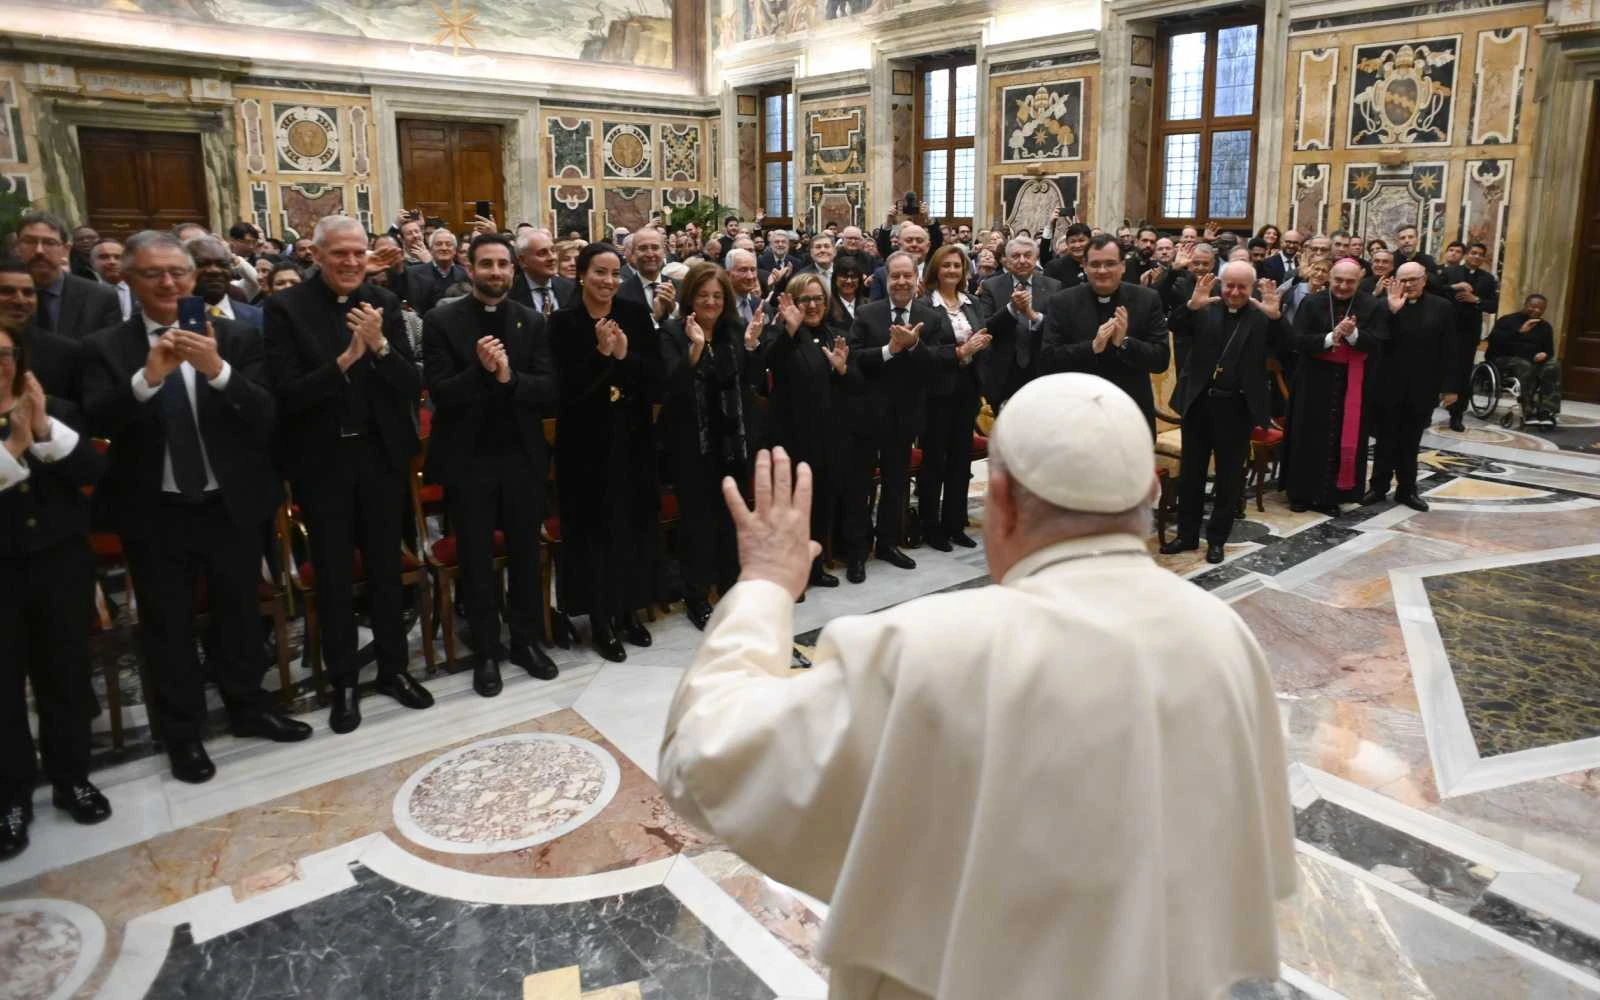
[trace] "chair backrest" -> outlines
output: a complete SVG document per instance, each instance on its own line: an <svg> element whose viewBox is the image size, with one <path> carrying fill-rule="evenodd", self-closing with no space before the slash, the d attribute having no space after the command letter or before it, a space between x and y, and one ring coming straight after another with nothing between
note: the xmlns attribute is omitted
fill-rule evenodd
<svg viewBox="0 0 1600 1000"><path fill-rule="evenodd" d="M1164 372L1150 375L1155 402L1157 421L1157 433L1175 428L1179 425L1174 414L1169 411L1170 400L1177 384L1178 374L1176 352L1173 348L1170 332L1168 350L1169 364Z"/></svg>

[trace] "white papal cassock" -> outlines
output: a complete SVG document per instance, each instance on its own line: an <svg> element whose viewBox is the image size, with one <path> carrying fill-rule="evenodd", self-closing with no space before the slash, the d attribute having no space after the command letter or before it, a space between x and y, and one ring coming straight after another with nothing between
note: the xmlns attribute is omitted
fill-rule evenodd
<svg viewBox="0 0 1600 1000"><path fill-rule="evenodd" d="M1274 902L1294 891L1292 824L1279 719L1265 657L1247 628L1225 603L1154 564L1137 536L1109 535L1056 544L1019 561L1000 585L930 596L872 615L836 619L822 633L810 671L790 676L793 600L780 586L762 581L739 583L721 602L671 708L658 773L672 807L769 875L832 904L818 955L832 967L831 998L932 996L952 1000L1148 1000L1216 997L1241 978L1277 976Z"/></svg>

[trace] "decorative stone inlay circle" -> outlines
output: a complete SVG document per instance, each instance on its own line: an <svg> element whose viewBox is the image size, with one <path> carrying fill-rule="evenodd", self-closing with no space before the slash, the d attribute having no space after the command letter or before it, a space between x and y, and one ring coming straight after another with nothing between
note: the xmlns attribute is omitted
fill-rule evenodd
<svg viewBox="0 0 1600 1000"><path fill-rule="evenodd" d="M0 986L0 1000L66 1000L80 989L100 960L105 944L105 927L96 913L80 904L54 899L24 899L0 902Z"/></svg>
<svg viewBox="0 0 1600 1000"><path fill-rule="evenodd" d="M598 745L585 739L557 734L533 733L510 735L472 743L433 760L411 776L397 794L392 811L396 826L407 838L422 846L447 853L478 854L509 852L553 840L587 823L609 803L620 785L620 769L615 759Z"/></svg>

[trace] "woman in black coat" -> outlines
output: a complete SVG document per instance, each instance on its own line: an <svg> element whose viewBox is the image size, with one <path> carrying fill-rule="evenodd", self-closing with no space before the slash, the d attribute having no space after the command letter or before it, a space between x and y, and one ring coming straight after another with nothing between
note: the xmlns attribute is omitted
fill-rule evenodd
<svg viewBox="0 0 1600 1000"><path fill-rule="evenodd" d="M792 277L780 298L778 314L763 334L762 352L765 370L770 374L772 386L768 413L773 444L784 448L794 462L808 462L813 473L812 538L826 548L844 472L839 422L843 417L844 380L848 369L848 349L843 338L828 325L828 296L818 275L809 272ZM838 587L838 578L824 571L821 555L813 564L810 579L811 586Z"/></svg>
<svg viewBox="0 0 1600 1000"><path fill-rule="evenodd" d="M978 304L964 291L970 266L965 251L957 244L945 244L930 257L924 278L930 304L948 315L955 335L955 367L942 366L936 370L928 398L925 422L920 436L923 457L915 488L923 538L936 550L951 551L953 544L974 548L976 542L966 534L968 485L971 476L973 428L982 402L975 356L990 343ZM937 353L953 350L948 346L933 348Z"/></svg>
<svg viewBox="0 0 1600 1000"><path fill-rule="evenodd" d="M577 265L580 294L551 316L550 336L560 392L555 453L561 532L557 571L560 606L567 615L588 614L595 648L606 658L619 663L627 657L619 638L647 647L652 639L635 612L657 600L660 491L656 475L652 407L660 398L663 374L660 338L646 305L617 297L622 257L609 243L590 243L580 253Z"/></svg>
<svg viewBox="0 0 1600 1000"><path fill-rule="evenodd" d="M660 330L666 370L665 401L658 422L680 511L678 540L687 616L702 631L713 612L707 594L714 584L724 595L737 580L739 566L733 522L720 491L723 477L732 476L744 492L748 484L752 443L750 436L754 381L760 374L757 351L764 324L759 314L747 328L740 320L731 279L720 266L703 262L690 268L682 284L678 315L664 321Z"/></svg>

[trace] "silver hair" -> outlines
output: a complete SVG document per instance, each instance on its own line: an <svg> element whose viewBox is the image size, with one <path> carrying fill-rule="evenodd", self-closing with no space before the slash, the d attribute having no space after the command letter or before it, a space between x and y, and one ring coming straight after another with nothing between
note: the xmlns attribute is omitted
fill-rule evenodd
<svg viewBox="0 0 1600 1000"><path fill-rule="evenodd" d="M60 239L64 242L70 241L70 233L66 222L59 215L46 211L32 210L23 213L17 223L17 233L29 226L42 224L48 226L56 231Z"/></svg>
<svg viewBox="0 0 1600 1000"><path fill-rule="evenodd" d="M1195 245L1191 250L1191 254L1203 252L1210 254L1214 260L1217 255L1217 249L1211 244L1202 242Z"/></svg>
<svg viewBox="0 0 1600 1000"><path fill-rule="evenodd" d="M549 230L541 228L526 228L518 231L514 244L515 251L519 256L526 251L528 245L535 236L542 235L549 238L554 242L554 236Z"/></svg>
<svg viewBox="0 0 1600 1000"><path fill-rule="evenodd" d="M460 242L455 235L447 228L436 229L428 238L427 243L430 250L434 247L436 241L442 235L447 236L454 242Z"/></svg>
<svg viewBox="0 0 1600 1000"><path fill-rule="evenodd" d="M146 229L136 233L128 239L124 245L125 259L131 263L142 252L148 249L167 249L179 251L192 268L194 264L193 257L182 241L169 231Z"/></svg>
<svg viewBox="0 0 1600 1000"><path fill-rule="evenodd" d="M735 247L726 254L726 261L730 269L735 263L735 257L739 255L743 255L748 257L752 263L756 263L756 255L750 250Z"/></svg>
<svg viewBox="0 0 1600 1000"><path fill-rule="evenodd" d="M1030 250L1037 254L1038 252L1038 246L1037 242L1028 237L1017 236L1010 239L1005 246L1004 253L1008 257L1015 248L1022 247Z"/></svg>
<svg viewBox="0 0 1600 1000"><path fill-rule="evenodd" d="M889 255L884 261L885 274L887 275L892 263L897 259L902 258L911 263L914 271L919 270L919 265L915 256L907 251L897 250Z"/></svg>
<svg viewBox="0 0 1600 1000"><path fill-rule="evenodd" d="M354 228L365 236L365 227L356 219L346 215L330 215L323 217L317 221L312 236L312 243L319 248L325 248L328 240L338 233Z"/></svg>

